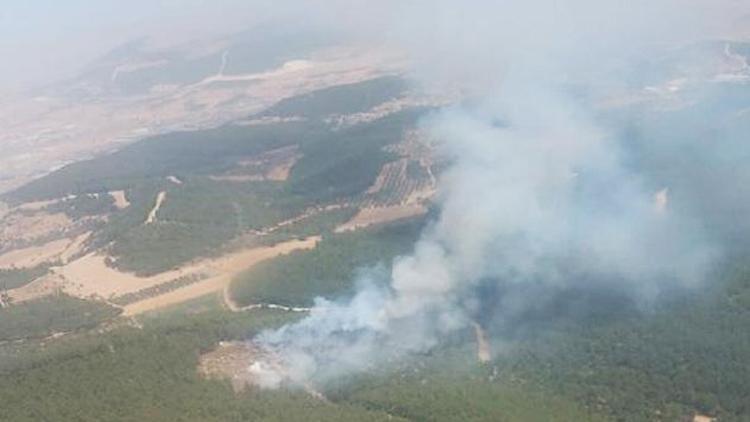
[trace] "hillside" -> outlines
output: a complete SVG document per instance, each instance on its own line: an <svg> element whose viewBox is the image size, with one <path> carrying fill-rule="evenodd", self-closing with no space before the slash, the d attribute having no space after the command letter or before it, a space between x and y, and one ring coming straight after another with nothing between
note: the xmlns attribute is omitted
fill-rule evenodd
<svg viewBox="0 0 750 422"><path fill-rule="evenodd" d="M750 420L750 287L748 221L750 189L746 175L750 68L736 64L750 57L750 43L701 43L642 63L641 80L627 80L627 92L598 99L566 79L576 101L594 103L590 119L611 129L604 136L618 154L593 153L582 168L562 166L569 150L550 143L516 159L516 154L534 142L525 137L505 139L507 122L495 118L473 96L425 95L398 72L364 74L300 91L220 123L144 136L45 173L0 195L0 404L0 421L75 420L148 421L741 421ZM150 51L141 41L122 47L94 64L67 94L139 96L162 84L233 84L232 77L293 68L331 41L331 33L305 39L283 27L264 38L253 32L233 36L229 45L189 57L174 51ZM502 201L485 214L461 213L491 203L498 185L519 194L511 199L536 205L514 216L508 227L540 214L584 201L585 212L551 219L544 232L595 231L611 227L597 224L600 214L613 213L612 226L644 213L652 229L675 215L699 226L687 243L700 243L703 235L722 247L702 281L691 286L666 276L629 286L627 276L640 274L642 254L616 255L618 241L651 234L614 229L601 247L622 260L613 263L627 275L578 271L576 244L522 230L482 231L483 224L508 217L518 204ZM261 340L273 330L323 314L342 324L313 331L305 346L351 345L362 334L381 358L333 376L305 355L290 363ZM449 305L466 312L444 313L437 306L412 320L396 312L394 302L354 303L355 318L344 318L342 308L366 286L388 298L401 288L428 302L441 292ZM400 355L381 335L385 325L358 326L370 311L378 324L394 311L405 343L432 323L442 330L429 346ZM469 134L465 143L446 147L425 125L447 115L457 117L447 129ZM587 210L587 196L634 200L633 190L650 195L633 210L627 201L604 202L610 209ZM324 356L324 363L345 366L369 356L364 350L344 347L351 355ZM524 191L527 180L490 177L509 166L546 189ZM418 276L401 267L417 250L431 259ZM508 250L527 243L534 249L557 248L564 254L533 261L528 249ZM446 212L460 215L455 224L438 225L446 207L446 189L460 197ZM442 267L447 255L459 249L469 251L457 265ZM517 266L486 276L478 267L507 265L509 255ZM391 285L397 267L419 285ZM634 243L648 250L674 247L667 239L647 237L657 245ZM624 162L600 179L586 179L618 159ZM536 157L549 154L550 175L534 166ZM302 381L293 377L294 365L313 368ZM713 60L695 69L686 52ZM524 265L548 270L517 279ZM463 288L442 291L455 272ZM551 135L582 148L564 129ZM568 127L577 115L552 113ZM567 182L572 196L553 195ZM479 249L470 234L488 242L486 250ZM638 175L618 186L623 173ZM541 130L533 114L530 133ZM513 148L494 148L498 138ZM286 49L272 48L293 39ZM447 232L455 237L430 238Z"/></svg>

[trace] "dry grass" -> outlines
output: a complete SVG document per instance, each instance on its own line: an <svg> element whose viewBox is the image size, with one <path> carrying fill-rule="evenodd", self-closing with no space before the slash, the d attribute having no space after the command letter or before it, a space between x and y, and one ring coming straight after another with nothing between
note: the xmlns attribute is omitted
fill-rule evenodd
<svg viewBox="0 0 750 422"><path fill-rule="evenodd" d="M0 255L0 269L19 268L31 268L44 263L60 262L65 263L70 259L82 251L84 244L90 233L86 233L72 239L65 239L55 240L39 246L13 250Z"/></svg>
<svg viewBox="0 0 750 422"><path fill-rule="evenodd" d="M304 240L294 240L267 247L260 247L242 250L214 259L204 260L195 264L191 268L182 270L184 274L209 273L214 275L201 281L167 293L130 304L125 307L125 315L135 315L183 302L213 293L222 292L235 276L260 262L298 250L315 248L321 237L312 237Z"/></svg>
<svg viewBox="0 0 750 422"><path fill-rule="evenodd" d="M427 210L426 206L419 204L398 205L379 207L362 208L351 220L336 228L336 232L340 233L359 229L375 225L388 223L425 214Z"/></svg>
<svg viewBox="0 0 750 422"><path fill-rule="evenodd" d="M6 216L0 223L0 248L5 244L9 244L14 241L23 240L32 240L44 237L54 233L63 231L71 227L73 223L66 215L61 213L51 214L43 212L37 212L31 215L26 215L19 213L12 213Z"/></svg>

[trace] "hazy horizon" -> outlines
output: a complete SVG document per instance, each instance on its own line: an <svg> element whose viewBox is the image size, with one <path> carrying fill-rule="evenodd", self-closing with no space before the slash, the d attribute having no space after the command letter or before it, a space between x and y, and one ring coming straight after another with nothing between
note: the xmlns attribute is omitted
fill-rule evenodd
<svg viewBox="0 0 750 422"><path fill-rule="evenodd" d="M6 0L0 10L0 60L5 64L0 70L0 92L11 93L46 85L74 75L92 61L114 48L140 38L146 38L160 45L175 45L193 40L203 40L243 30L270 18L290 17L297 22L323 21L328 26L336 26L360 34L369 32L396 18L402 11L424 6L419 2L384 2L373 4L362 1L346 2L337 1L320 2L316 1L306 2L291 0L272 2L268 0L222 0L218 1L196 0L175 1L171 0L135 0L126 3L114 0L95 1L87 0L74 0L63 2L40 0L32 2L20 0ZM750 18L750 6L739 0L720 0L706 9L732 15L737 23L731 28L723 28L722 35L735 34L748 35L741 24ZM697 0L685 4L686 9L693 6L705 7L707 3Z"/></svg>
<svg viewBox="0 0 750 422"><path fill-rule="evenodd" d="M130 2L77 0L63 2L44 0L30 2L22 0L7 0L0 10L0 59L4 64L0 70L0 92L15 92L52 83L73 75L98 57L119 46L140 38L147 38L160 44L173 45L196 39L215 37L241 30L281 10L279 6L270 7L268 0L224 0L217 2L202 0L187 0L178 2L167 0L135 0Z"/></svg>

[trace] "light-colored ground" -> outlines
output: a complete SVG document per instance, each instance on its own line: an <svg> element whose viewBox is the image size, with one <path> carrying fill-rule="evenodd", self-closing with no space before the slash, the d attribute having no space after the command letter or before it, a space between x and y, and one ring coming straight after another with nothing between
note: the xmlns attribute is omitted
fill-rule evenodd
<svg viewBox="0 0 750 422"><path fill-rule="evenodd" d="M52 269L54 272L64 278L66 282L64 287L65 291L72 295L85 298L92 296L108 299L134 292L173 280L189 274L196 273L200 270L199 266L192 265L175 270L162 273L149 277L139 277L133 274L119 271L106 265L106 256L100 253L90 253L64 266Z"/></svg>
<svg viewBox="0 0 750 422"><path fill-rule="evenodd" d="M422 215L427 212L427 207L420 204L415 204L411 205L398 205L381 207L363 208L351 219L342 225L337 227L335 231L339 233L344 232L351 231L367 227Z"/></svg>
<svg viewBox="0 0 750 422"><path fill-rule="evenodd" d="M43 209L51 205L53 205L61 201L60 199L53 199L55 200L35 201L22 204L17 207L18 210L31 211L38 211Z"/></svg>
<svg viewBox="0 0 750 422"><path fill-rule="evenodd" d="M61 290L61 287L64 283L64 279L55 274L48 274L20 288L9 290L8 293L14 303L20 303L26 301L35 299L53 294Z"/></svg>
<svg viewBox="0 0 750 422"><path fill-rule="evenodd" d="M475 322L472 324L474 329L477 346L477 358L480 363L488 363L491 359L491 348L485 332L481 325Z"/></svg>
<svg viewBox="0 0 750 422"><path fill-rule="evenodd" d="M110 300L126 294L133 293L191 275L209 275L200 281L169 292L133 303L124 307L125 315L134 315L183 302L209 294L221 292L236 275L248 269L259 262L298 250L315 248L320 238L312 237L302 240L294 240L277 244L273 246L250 248L232 252L217 258L199 260L175 270L165 272L149 277L140 277L133 274L120 271L106 265L106 256L99 253L91 253L59 267L52 268L50 274L23 287L8 292L16 303L53 293L59 290L77 297ZM80 237L74 241L73 245L81 244L86 238ZM72 250L73 246L69 245L65 253Z"/></svg>
<svg viewBox="0 0 750 422"><path fill-rule="evenodd" d="M114 200L114 204L118 209L122 209L126 208L130 206L130 202L128 201L124 191L121 190L119 191L108 192Z"/></svg>
<svg viewBox="0 0 750 422"><path fill-rule="evenodd" d="M396 173L405 173L408 160L403 159L385 164L378 175L374 183L368 189L365 193L371 195L380 192L385 186L391 174Z"/></svg>
<svg viewBox="0 0 750 422"><path fill-rule="evenodd" d="M296 223L319 214L324 212L328 212L346 208L350 205L346 203L342 203L340 204L336 204L325 206L321 206L309 208L301 214L286 220L280 222L273 226L267 227L260 230L255 230L250 232L250 235L255 236L264 236L274 232L282 228Z"/></svg>
<svg viewBox="0 0 750 422"><path fill-rule="evenodd" d="M372 109L364 112L329 117L327 121L336 127L341 128L374 121L405 109L415 107L436 107L443 106L455 101L457 95L452 95L430 96L415 96L409 95L391 100L373 107Z"/></svg>
<svg viewBox="0 0 750 422"><path fill-rule="evenodd" d="M358 213L345 223L336 228L335 232L344 232L422 215L428 212L428 204L436 193L437 181L432 172L432 151L430 145L418 131L411 131L404 134L402 142L388 148L389 152L401 155L400 159L387 163L383 166L376 179L366 192L365 199L361 201ZM410 164L418 167L422 175L416 176L410 174L409 168Z"/></svg>
<svg viewBox="0 0 750 422"><path fill-rule="evenodd" d="M180 179L175 176L171 175L167 177L167 180L177 185L182 185L183 183Z"/></svg>
<svg viewBox="0 0 750 422"><path fill-rule="evenodd" d="M253 75L224 75L211 77L195 85L158 87L146 95L129 97L101 96L86 100L73 100L59 96L0 98L0 143L5 149L0 161L0 193L9 190L39 175L67 164L117 149L125 144L150 135L178 130L213 127L254 114L284 98L339 84L352 83L388 74L400 73L405 67L406 63L402 55L381 49L352 47L326 48L310 55L309 62L291 61L278 69ZM126 64L119 73L128 70Z"/></svg>
<svg viewBox="0 0 750 422"><path fill-rule="evenodd" d="M286 382L296 384L313 397L319 400L328 402L327 398L310 382L291 379L290 372L279 357L268 350L250 342L220 342L215 349L202 355L199 360L198 373L202 376L208 378L229 379L236 393L254 385L263 388L278 388L281 383Z"/></svg>
<svg viewBox="0 0 750 422"><path fill-rule="evenodd" d="M31 268L43 263L60 261L65 262L81 250L89 233L79 236L73 239L66 238L52 241L40 246L13 250L1 255L0 256L0 269L19 268Z"/></svg>
<svg viewBox="0 0 750 422"><path fill-rule="evenodd" d="M124 309L124 315L131 316L167 307L173 305L186 302L190 300L205 296L209 294L222 291L225 285L231 281L232 275L228 274L220 274L201 281L167 293L142 300L125 306Z"/></svg>
<svg viewBox="0 0 750 422"><path fill-rule="evenodd" d="M220 342L218 346L213 350L202 355L199 362L198 373L205 378L226 379L230 381L235 392L240 392L250 386L255 384L253 375L249 369L250 363L256 360L257 350L245 342Z"/></svg>
<svg viewBox="0 0 750 422"><path fill-rule="evenodd" d="M13 213L6 216L0 223L0 248L14 241L25 240L31 240L47 236L66 229L72 226L73 222L64 214L60 213L51 214L44 212L37 212L31 215L24 215L20 213Z"/></svg>
<svg viewBox="0 0 750 422"><path fill-rule="evenodd" d="M155 222L157 218L157 214L159 210L163 204L166 198L166 191L162 191L157 194L154 206L149 213L144 223L145 224L151 224Z"/></svg>
<svg viewBox="0 0 750 422"><path fill-rule="evenodd" d="M67 264L71 260L76 258L82 253L87 242L91 236L91 232L87 232L78 236L71 241L66 249L62 252L58 258L63 265Z"/></svg>
<svg viewBox="0 0 750 422"><path fill-rule="evenodd" d="M62 239L47 243L41 246L18 249L8 252L0 256L0 269L17 268L28 268L36 266L40 263L49 261L58 256L68 247L69 243L68 239Z"/></svg>
<svg viewBox="0 0 750 422"><path fill-rule="evenodd" d="M286 181L288 178L292 168L300 156L293 156L288 160L284 162L272 167L265 175L265 180L274 181Z"/></svg>
<svg viewBox="0 0 750 422"><path fill-rule="evenodd" d="M201 271L211 271L214 275L202 281L192 284L180 289L134 303L125 307L125 315L135 315L183 302L215 292L222 292L235 276L262 261L286 254L296 250L310 249L315 248L321 237L312 237L304 240L294 240L267 247L261 247L235 252L213 260L206 260L195 265Z"/></svg>

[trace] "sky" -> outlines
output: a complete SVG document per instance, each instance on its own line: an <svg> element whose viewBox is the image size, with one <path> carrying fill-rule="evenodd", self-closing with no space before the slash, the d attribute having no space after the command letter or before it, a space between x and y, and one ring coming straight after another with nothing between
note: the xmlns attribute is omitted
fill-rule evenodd
<svg viewBox="0 0 750 422"><path fill-rule="evenodd" d="M0 93L16 91L43 85L72 75L86 64L113 48L138 38L148 37L163 43L176 43L223 34L248 28L256 22L283 15L295 19L313 20L375 33L414 8L424 8L426 3L415 0L394 1L338 0L66 0L0 0ZM750 12L750 0L713 0L711 9L741 16ZM513 4L513 2L476 0L466 4ZM694 3L706 3L706 0L685 0L678 3L688 8ZM557 1L558 7L566 8L577 1ZM750 28L750 19L745 19L743 23Z"/></svg>

